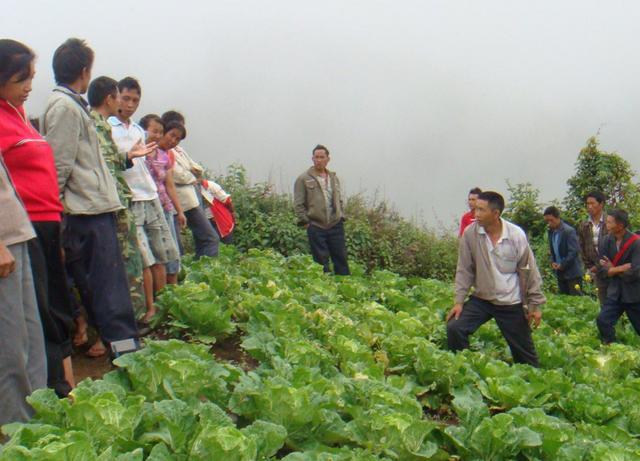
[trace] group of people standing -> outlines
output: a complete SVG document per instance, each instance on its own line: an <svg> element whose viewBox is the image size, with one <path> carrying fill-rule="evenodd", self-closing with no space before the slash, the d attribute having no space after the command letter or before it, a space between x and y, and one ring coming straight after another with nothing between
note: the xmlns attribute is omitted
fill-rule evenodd
<svg viewBox="0 0 640 461"><path fill-rule="evenodd" d="M143 93L139 82L130 76L118 81L104 76L92 79L94 52L83 40L69 39L55 50L52 65L56 84L40 119L30 120L24 109L35 73L35 53L24 44L4 38L0 42L0 202L2 206L0 233L0 349L2 357L0 379L0 423L28 420L31 410L24 398L34 390L48 385L63 397L75 386L71 358L72 347L88 343L87 324L92 325L99 335L85 353L92 357L136 350L140 336L149 331L149 322L155 314L154 295L168 283L177 283L182 248L179 231L188 226L193 236L196 257L217 255L220 238L230 242L234 219L231 198L215 181L205 179L204 169L178 145L188 135L183 115L175 111L144 115L137 124L134 119Z"/></svg>
<svg viewBox="0 0 640 461"><path fill-rule="evenodd" d="M538 360L531 334L531 325L538 326L542 316L540 306L546 302L541 288L542 280L525 232L519 227L501 217L505 204L503 197L495 192L484 192L475 187L468 194L469 211L461 218L458 259L455 282L456 286L455 304L446 317L449 349L460 350L469 347L469 336L490 319L494 317L511 350L514 361L538 366ZM584 197L588 219L579 224L577 231L561 218L560 210L554 206L547 207L542 214L548 228L550 264L556 275L559 294L581 295L585 268L597 291L600 309L596 322L602 342L606 344L616 341L615 327L621 316L626 313L635 331L640 335L640 237L629 230L629 217L626 211L619 209L605 210L606 198L601 191L592 191Z"/></svg>

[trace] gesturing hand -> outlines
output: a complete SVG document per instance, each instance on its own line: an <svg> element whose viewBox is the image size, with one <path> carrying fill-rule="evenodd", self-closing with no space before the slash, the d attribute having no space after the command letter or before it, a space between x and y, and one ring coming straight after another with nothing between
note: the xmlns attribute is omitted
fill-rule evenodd
<svg viewBox="0 0 640 461"><path fill-rule="evenodd" d="M138 158L140 157L144 157L154 152L157 147L157 143L153 142L145 145L139 140L132 148L129 152L128 155L130 159Z"/></svg>

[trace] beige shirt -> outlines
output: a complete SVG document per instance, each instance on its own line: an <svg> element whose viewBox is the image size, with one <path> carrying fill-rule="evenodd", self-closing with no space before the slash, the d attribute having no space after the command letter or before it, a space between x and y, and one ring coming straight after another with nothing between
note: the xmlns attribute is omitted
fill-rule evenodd
<svg viewBox="0 0 640 461"><path fill-rule="evenodd" d="M199 164L192 160L185 150L179 147L173 149L175 160L173 177L176 188L178 199L184 211L190 210L199 206L200 204L198 197L196 188L197 184L197 179L192 170L203 172L203 168Z"/></svg>

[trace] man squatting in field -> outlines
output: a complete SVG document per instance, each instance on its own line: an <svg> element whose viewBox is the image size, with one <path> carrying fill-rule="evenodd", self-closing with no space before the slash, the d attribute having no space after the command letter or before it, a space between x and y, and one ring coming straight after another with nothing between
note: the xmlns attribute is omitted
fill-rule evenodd
<svg viewBox="0 0 640 461"><path fill-rule="evenodd" d="M510 348L515 362L539 366L538 359L532 338L530 324L539 325L542 315L539 306L547 302L541 288L541 277L537 268L534 256L523 229L501 218L505 203L503 197L495 192L482 192L478 197L476 205L476 222L467 227L459 242L459 251L455 282L455 304L446 316L448 345L451 350L461 350L469 346L468 337L493 317ZM475 287L472 295L465 301L471 287Z"/></svg>

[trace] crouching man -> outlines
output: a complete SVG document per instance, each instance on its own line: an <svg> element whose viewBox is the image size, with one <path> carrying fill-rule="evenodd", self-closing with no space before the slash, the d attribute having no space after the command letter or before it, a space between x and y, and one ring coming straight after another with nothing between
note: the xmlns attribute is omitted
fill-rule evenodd
<svg viewBox="0 0 640 461"><path fill-rule="evenodd" d="M495 192L482 192L478 197L476 205L476 221L467 228L460 239L458 260L455 281L455 305L446 316L448 347L455 352L469 347L468 337L493 317L511 350L514 362L539 366L538 360L531 334L531 324L537 327L540 323L542 314L539 308L546 300L541 290L541 279L533 254L523 229L501 218L505 203L503 197ZM465 303L466 297L473 286L474 291Z"/></svg>

